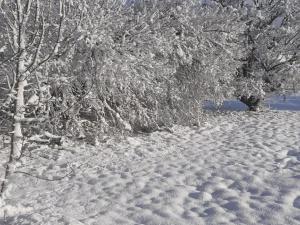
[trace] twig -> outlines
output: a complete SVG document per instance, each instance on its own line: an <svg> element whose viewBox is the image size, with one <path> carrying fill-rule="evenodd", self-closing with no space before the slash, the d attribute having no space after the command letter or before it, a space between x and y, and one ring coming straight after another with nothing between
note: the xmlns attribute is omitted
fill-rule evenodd
<svg viewBox="0 0 300 225"><path fill-rule="evenodd" d="M34 177L38 179L49 181L57 181L62 180L70 175L75 173L72 167L71 169L70 167L71 171L69 173L61 177L53 178L52 179L45 177L37 175L31 174L27 172L21 171L16 171L13 173L18 173L27 175L28 176Z"/></svg>

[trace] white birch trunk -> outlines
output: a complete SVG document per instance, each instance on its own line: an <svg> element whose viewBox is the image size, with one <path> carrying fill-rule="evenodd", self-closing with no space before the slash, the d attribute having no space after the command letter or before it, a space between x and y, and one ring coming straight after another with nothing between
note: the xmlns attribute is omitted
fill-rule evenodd
<svg viewBox="0 0 300 225"><path fill-rule="evenodd" d="M27 83L26 80L22 80L17 82L17 94L15 106L14 123L14 128L12 138L13 138L12 143L13 144L12 148L13 148L12 152L12 156L14 160L20 158L22 150L23 141L22 124L22 120L24 117L24 89Z"/></svg>
<svg viewBox="0 0 300 225"><path fill-rule="evenodd" d="M26 37L24 27L25 27L24 23L26 23L26 17L23 18L23 8L20 0L16 0L17 8L18 8L17 15L18 21L19 23L15 35L16 41L15 39L15 44L18 48L19 55L16 70L17 85L16 86L17 91L15 103L14 122L14 128L12 138L12 159L15 160L19 159L21 155L23 142L22 121L24 118L25 107L24 98L24 90L27 84L27 75L25 74L26 68L25 64L26 58L26 50L25 52L26 44Z"/></svg>

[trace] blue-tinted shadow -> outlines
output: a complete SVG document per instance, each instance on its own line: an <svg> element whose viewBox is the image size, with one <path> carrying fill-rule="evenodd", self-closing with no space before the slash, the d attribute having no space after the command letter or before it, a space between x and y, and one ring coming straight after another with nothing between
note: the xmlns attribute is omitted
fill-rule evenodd
<svg viewBox="0 0 300 225"><path fill-rule="evenodd" d="M277 110L296 111L300 111L300 93L296 94L294 94L285 96L279 95L273 96L266 99L265 100L263 104L268 108L272 110ZM216 105L213 101L209 101L209 100L203 102L203 108L204 110L215 111L244 111L248 110L248 107L244 104L238 100L225 100L222 105Z"/></svg>

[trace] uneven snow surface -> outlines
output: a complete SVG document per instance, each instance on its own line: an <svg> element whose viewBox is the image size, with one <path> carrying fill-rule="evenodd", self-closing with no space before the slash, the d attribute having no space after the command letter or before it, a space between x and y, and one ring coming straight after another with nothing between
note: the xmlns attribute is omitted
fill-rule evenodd
<svg viewBox="0 0 300 225"><path fill-rule="evenodd" d="M41 180L21 173L15 173L10 179L9 189L0 211L0 224L61 225L136 225L140 224L151 225L224 225L234 224L293 225L300 224L300 111L268 111L259 113L239 112L222 114L210 119L199 128L175 127L174 133L156 132L148 136L129 137L121 141L111 141L101 145L96 149L83 146L66 146L59 149L31 149L31 156L27 153L16 170L51 179L57 179L66 175L65 179L54 181Z"/></svg>

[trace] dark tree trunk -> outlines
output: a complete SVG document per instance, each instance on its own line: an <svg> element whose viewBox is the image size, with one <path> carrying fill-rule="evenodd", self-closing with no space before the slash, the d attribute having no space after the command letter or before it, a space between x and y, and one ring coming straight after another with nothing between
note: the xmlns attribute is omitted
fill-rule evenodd
<svg viewBox="0 0 300 225"><path fill-rule="evenodd" d="M260 103L261 101L262 100L258 97L256 97L252 95L250 96L242 96L240 97L240 101L247 105L250 111L257 111Z"/></svg>

